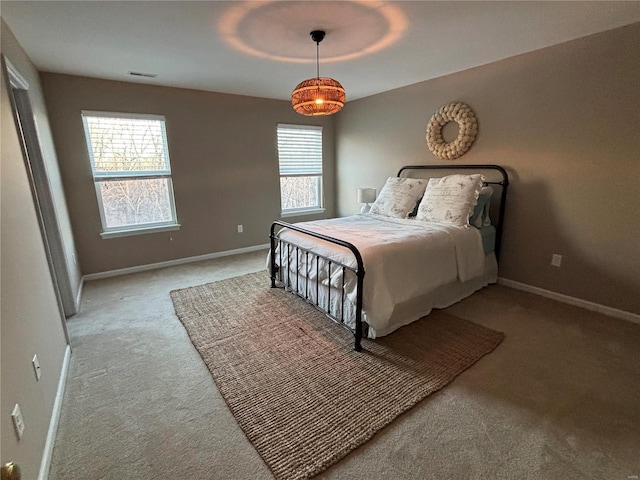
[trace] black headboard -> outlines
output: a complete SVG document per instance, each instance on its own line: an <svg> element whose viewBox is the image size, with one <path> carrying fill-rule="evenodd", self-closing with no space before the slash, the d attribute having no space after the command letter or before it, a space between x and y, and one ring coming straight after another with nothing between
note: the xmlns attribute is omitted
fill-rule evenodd
<svg viewBox="0 0 640 480"><path fill-rule="evenodd" d="M454 173L466 173L470 174L481 173L485 178L484 185L490 185L494 190L494 196L492 197L490 214L492 222L496 229L495 255L498 260L500 255L501 241L504 219L507 191L509 183L508 175L506 171L503 167L496 165L480 165L413 165L403 166L398 173L397 177L422 178L436 178L448 175ZM499 198L499 203L494 200Z"/></svg>

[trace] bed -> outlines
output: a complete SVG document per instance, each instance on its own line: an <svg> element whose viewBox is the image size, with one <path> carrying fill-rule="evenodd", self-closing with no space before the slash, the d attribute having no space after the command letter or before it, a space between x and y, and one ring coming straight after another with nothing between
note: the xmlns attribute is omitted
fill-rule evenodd
<svg viewBox="0 0 640 480"><path fill-rule="evenodd" d="M270 234L270 250L268 260L272 288L281 287L299 296L322 311L331 319L349 329L354 335L354 350L361 351L361 338L375 338L386 335L430 313L433 308L446 308L491 283L496 282L508 183L508 173L498 165L415 165L401 168L396 177L389 178L369 212L338 218L292 224L280 221L273 222Z"/></svg>

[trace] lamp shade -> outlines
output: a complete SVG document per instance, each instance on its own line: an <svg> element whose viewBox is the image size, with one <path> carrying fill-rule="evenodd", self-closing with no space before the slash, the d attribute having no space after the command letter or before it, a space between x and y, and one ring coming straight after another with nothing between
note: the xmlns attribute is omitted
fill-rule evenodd
<svg viewBox="0 0 640 480"><path fill-rule="evenodd" d="M297 113L308 116L325 115L330 115L339 111L344 105L346 97L344 89L340 83L332 78L324 77L318 77L305 80L298 84L292 93L292 106Z"/></svg>
<svg viewBox="0 0 640 480"><path fill-rule="evenodd" d="M366 204L375 202L376 196L376 189L372 188L357 188L357 197L358 203L364 203Z"/></svg>

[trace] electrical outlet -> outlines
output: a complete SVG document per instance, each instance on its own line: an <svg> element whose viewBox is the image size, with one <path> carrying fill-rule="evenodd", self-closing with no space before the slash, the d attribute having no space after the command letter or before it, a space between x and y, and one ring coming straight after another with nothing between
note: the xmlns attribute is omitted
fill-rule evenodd
<svg viewBox="0 0 640 480"><path fill-rule="evenodd" d="M553 254L552 257L551 261L551 265L555 267L560 267L562 262L562 255L557 254Z"/></svg>
<svg viewBox="0 0 640 480"><path fill-rule="evenodd" d="M238 233L243 233L243 225L238 225L237 228Z"/></svg>
<svg viewBox="0 0 640 480"><path fill-rule="evenodd" d="M14 427L19 441L22 438L25 428L24 420L20 409L19 404L16 403L11 416L13 421Z"/></svg>
<svg viewBox="0 0 640 480"><path fill-rule="evenodd" d="M37 381L39 381L41 377L41 369L39 361L37 355L34 355L32 362Z"/></svg>

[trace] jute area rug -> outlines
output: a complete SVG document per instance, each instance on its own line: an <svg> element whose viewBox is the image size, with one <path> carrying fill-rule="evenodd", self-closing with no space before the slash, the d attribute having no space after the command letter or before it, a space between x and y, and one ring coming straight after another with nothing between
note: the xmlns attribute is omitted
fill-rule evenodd
<svg viewBox="0 0 640 480"><path fill-rule="evenodd" d="M438 311L381 339L363 341L363 352L353 352L353 335L301 299L281 289L272 289L266 272L257 273L170 292L176 313L211 373L221 393L244 432L277 479L306 479L318 474L370 439L374 434L425 397L443 387L499 344L503 334Z"/></svg>

